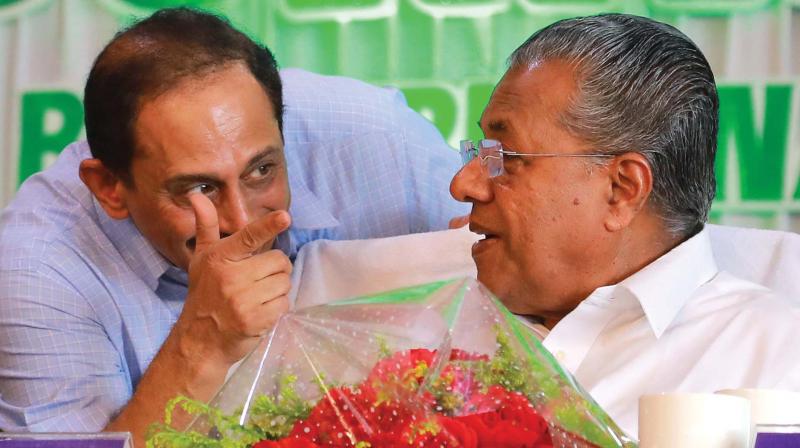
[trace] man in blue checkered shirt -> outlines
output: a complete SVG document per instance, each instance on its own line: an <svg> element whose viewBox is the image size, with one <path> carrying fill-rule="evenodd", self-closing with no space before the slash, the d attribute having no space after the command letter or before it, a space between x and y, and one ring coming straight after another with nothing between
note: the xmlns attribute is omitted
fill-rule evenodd
<svg viewBox="0 0 800 448"><path fill-rule="evenodd" d="M161 419L166 401L180 394L208 400L222 383L229 368L249 351L287 308L291 260L302 245L310 240L370 238L445 228L449 219L467 211L449 197L447 184L459 166L457 154L449 149L431 124L409 109L396 91L372 87L351 79L324 77L297 70L278 72L272 54L217 17L185 9L161 11L117 35L96 60L88 79L84 99L88 143L70 144L53 167L28 179L0 220L0 427L7 431L132 431L140 443L148 424Z"/></svg>

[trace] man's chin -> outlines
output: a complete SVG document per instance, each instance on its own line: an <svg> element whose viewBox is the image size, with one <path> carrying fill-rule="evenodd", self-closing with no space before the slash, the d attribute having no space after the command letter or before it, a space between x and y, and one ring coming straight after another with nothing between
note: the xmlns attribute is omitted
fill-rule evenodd
<svg viewBox="0 0 800 448"><path fill-rule="evenodd" d="M505 284L502 279L495 275L493 275L487 270L481 269L480 264L476 263L478 266L478 272L477 279L497 297L502 301L504 296L507 295L507 290L502 286Z"/></svg>
<svg viewBox="0 0 800 448"><path fill-rule="evenodd" d="M514 279L497 275L493 275L490 271L481 269L479 264L477 279L507 308L513 313L518 314L525 314L529 311L529 307L519 301L519 299L513 292Z"/></svg>

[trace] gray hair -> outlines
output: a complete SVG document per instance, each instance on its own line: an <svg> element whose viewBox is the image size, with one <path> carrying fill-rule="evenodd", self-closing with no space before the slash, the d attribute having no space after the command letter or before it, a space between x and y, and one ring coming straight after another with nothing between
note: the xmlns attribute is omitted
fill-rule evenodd
<svg viewBox="0 0 800 448"><path fill-rule="evenodd" d="M549 60L562 60L575 65L578 93L560 120L571 133L595 146L594 150L606 153L638 152L645 156L653 171L654 183L649 205L661 218L671 235L684 238L700 231L705 223L716 189L714 162L717 140L719 103L713 74L705 57L691 40L675 28L643 17L619 14L608 14L559 21L535 33L509 56L509 68L530 68Z"/></svg>

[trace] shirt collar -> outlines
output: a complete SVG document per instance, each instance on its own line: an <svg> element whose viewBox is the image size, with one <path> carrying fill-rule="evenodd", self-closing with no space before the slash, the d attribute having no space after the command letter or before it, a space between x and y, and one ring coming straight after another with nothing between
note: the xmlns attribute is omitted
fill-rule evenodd
<svg viewBox="0 0 800 448"><path fill-rule="evenodd" d="M310 190L301 176L294 176L290 175L290 188L292 199L289 211L292 218L292 228L300 230L316 230L337 227L340 223L333 215L327 204L323 201L314 193ZM290 173L298 171L289 169Z"/></svg>
<svg viewBox="0 0 800 448"><path fill-rule="evenodd" d="M660 337L677 316L680 311L692 296L697 288L711 280L719 271L714 259L707 228L699 233L674 248L639 271L619 283L614 290L615 299L622 299L626 295L636 300L640 305L656 337Z"/></svg>
<svg viewBox="0 0 800 448"><path fill-rule="evenodd" d="M288 144L285 152L287 160L287 169L289 173L289 182L292 199L289 210L292 220L290 231L281 233L276 239L275 248L280 249L293 260L298 251L300 242L311 240L310 233L338 227L340 223L334 216L329 206L331 202L320 199L308 186L304 177L309 171L297 157Z"/></svg>

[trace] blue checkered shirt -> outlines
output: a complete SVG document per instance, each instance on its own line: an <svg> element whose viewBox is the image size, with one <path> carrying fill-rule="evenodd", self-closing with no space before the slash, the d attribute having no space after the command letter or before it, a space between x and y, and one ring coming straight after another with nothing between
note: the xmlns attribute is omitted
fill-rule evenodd
<svg viewBox="0 0 800 448"><path fill-rule="evenodd" d="M91 156L87 144L81 141L67 147L53 166L27 180L0 217L0 428L7 431L99 431L126 404L181 311L187 290L187 274L166 261L128 220L111 220L77 177L80 161ZM315 239L352 239L388 236L446 228L448 219L469 211L448 196L448 183L460 165L457 154L447 146L432 125L407 107L401 94L344 78L324 77L299 70L282 71L286 109L284 135L292 199L292 228L278 237L277 246L293 257L302 245Z"/></svg>

